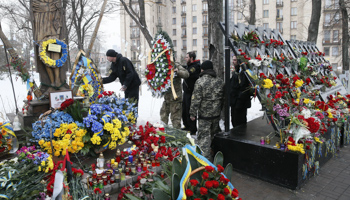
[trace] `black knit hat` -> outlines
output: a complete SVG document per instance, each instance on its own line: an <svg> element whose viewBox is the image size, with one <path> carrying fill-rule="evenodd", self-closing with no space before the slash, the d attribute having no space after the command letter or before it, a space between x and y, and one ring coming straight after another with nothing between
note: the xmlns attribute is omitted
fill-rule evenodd
<svg viewBox="0 0 350 200"><path fill-rule="evenodd" d="M117 56L117 52L115 50L111 49L110 49L106 52L106 56L112 57L116 57Z"/></svg>
<svg viewBox="0 0 350 200"><path fill-rule="evenodd" d="M201 66L201 69L204 70L213 69L213 63L211 61L207 60L208 61L204 61Z"/></svg>

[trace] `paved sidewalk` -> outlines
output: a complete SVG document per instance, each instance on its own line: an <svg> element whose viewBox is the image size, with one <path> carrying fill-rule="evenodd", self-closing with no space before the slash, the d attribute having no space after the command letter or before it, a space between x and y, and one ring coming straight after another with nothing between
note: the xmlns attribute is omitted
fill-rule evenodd
<svg viewBox="0 0 350 200"><path fill-rule="evenodd" d="M293 190L281 187L234 171L232 178L232 184L238 189L240 197L244 200L255 200L259 199L270 200L321 200L325 199L330 200L350 200L350 146L343 146L337 154L324 165L320 169L319 175L310 178L302 188L298 190Z"/></svg>

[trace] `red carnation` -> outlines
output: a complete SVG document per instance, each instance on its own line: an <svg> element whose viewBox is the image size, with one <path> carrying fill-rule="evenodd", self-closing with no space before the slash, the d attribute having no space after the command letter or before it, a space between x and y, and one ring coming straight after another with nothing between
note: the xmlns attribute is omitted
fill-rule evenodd
<svg viewBox="0 0 350 200"><path fill-rule="evenodd" d="M200 190L200 194L202 195L206 195L208 193L208 189L204 187L201 187Z"/></svg>
<svg viewBox="0 0 350 200"><path fill-rule="evenodd" d="M102 193L102 192L99 188L95 188L94 191L95 194L97 194L97 192Z"/></svg>
<svg viewBox="0 0 350 200"><path fill-rule="evenodd" d="M209 178L209 174L207 172L203 172L202 177L204 180L208 179Z"/></svg>
<svg viewBox="0 0 350 200"><path fill-rule="evenodd" d="M219 194L217 198L217 200L225 200L225 196L221 194Z"/></svg>
<svg viewBox="0 0 350 200"><path fill-rule="evenodd" d="M226 188L225 187L223 192L225 196L226 195L230 194L230 191Z"/></svg>
<svg viewBox="0 0 350 200"><path fill-rule="evenodd" d="M225 183L223 184L227 185L229 181L230 180L226 178L222 175L220 178L220 182Z"/></svg>
<svg viewBox="0 0 350 200"><path fill-rule="evenodd" d="M219 172L223 172L224 170L224 168L219 164L218 163L217 168Z"/></svg>
<svg viewBox="0 0 350 200"><path fill-rule="evenodd" d="M191 185L195 187L199 182L195 179L191 179L193 180L190 180Z"/></svg>
<svg viewBox="0 0 350 200"><path fill-rule="evenodd" d="M213 172L214 170L215 169L211 166L206 166L205 169L207 172Z"/></svg>
<svg viewBox="0 0 350 200"><path fill-rule="evenodd" d="M187 189L186 192L185 192L187 197L189 197L193 196L193 191L191 189Z"/></svg>
<svg viewBox="0 0 350 200"><path fill-rule="evenodd" d="M232 197L234 198L238 197L238 192L237 192L233 190L231 194Z"/></svg>
<svg viewBox="0 0 350 200"><path fill-rule="evenodd" d="M205 187L209 189L213 187L213 183L210 181L206 181L205 183Z"/></svg>

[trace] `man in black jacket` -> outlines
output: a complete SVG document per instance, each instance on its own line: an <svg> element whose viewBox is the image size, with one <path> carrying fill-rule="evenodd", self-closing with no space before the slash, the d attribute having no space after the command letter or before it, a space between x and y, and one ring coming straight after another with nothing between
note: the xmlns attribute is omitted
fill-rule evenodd
<svg viewBox="0 0 350 200"><path fill-rule="evenodd" d="M195 83L199 77L200 72L200 60L195 60L197 55L193 52L188 52L185 58L187 65L183 67L189 72L189 77L183 81L183 89L184 93L183 93L182 114L182 118L184 126L185 126L184 129L190 131L192 135L196 135L197 129L196 123L197 123L196 119L192 121L190 118L190 114L189 113L191 105L191 99L194 88Z"/></svg>
<svg viewBox="0 0 350 200"><path fill-rule="evenodd" d="M116 80L119 77L120 82L122 86L121 91L124 91L125 97L126 98L133 99L137 101L135 106L138 106L139 96L139 87L141 83L141 81L131 61L127 58L122 56L122 54L119 54L115 51L111 49L109 50L108 50L106 54L107 58L108 61L112 62L111 67L112 73L107 77L103 78L103 84L112 82Z"/></svg>
<svg viewBox="0 0 350 200"><path fill-rule="evenodd" d="M235 68L230 81L231 89L230 97L231 115L231 121L233 126L236 127L243 124L247 124L247 109L251 107L250 92L250 83L244 72L237 63L237 59L234 55L233 58L233 64Z"/></svg>

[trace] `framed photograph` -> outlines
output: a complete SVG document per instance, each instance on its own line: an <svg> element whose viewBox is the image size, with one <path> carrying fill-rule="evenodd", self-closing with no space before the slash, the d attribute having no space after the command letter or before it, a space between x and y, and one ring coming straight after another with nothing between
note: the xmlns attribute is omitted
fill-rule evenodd
<svg viewBox="0 0 350 200"><path fill-rule="evenodd" d="M73 95L72 90L61 90L63 91L51 92L49 93L50 107L54 108L55 109L60 108L62 103L67 99L72 98L73 98Z"/></svg>

